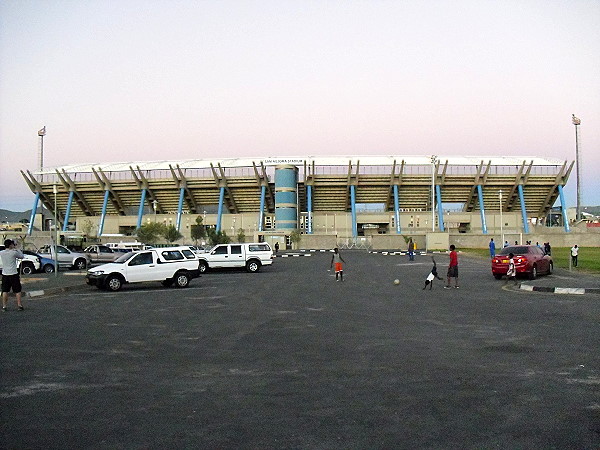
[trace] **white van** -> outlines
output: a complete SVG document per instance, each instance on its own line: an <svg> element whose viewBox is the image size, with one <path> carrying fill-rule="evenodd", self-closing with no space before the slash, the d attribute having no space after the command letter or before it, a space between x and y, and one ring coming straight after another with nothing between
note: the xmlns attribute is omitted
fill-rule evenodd
<svg viewBox="0 0 600 450"><path fill-rule="evenodd" d="M255 243L219 244L212 248L209 252L198 254L199 262L199 270L201 274L212 268L245 268L249 272L258 272L263 265L271 265L273 261L273 252L269 244L264 243Z"/></svg>

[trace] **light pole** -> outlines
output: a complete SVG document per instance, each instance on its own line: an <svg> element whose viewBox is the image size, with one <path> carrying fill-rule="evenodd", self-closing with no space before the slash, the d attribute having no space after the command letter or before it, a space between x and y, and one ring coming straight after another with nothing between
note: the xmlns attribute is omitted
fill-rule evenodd
<svg viewBox="0 0 600 450"><path fill-rule="evenodd" d="M576 220L581 220L581 207L580 184L580 167L579 144L579 127L582 121L573 114L572 115L572 122L575 127L576 147L576 170L577 174L576 181L576 193L577 197L576 212Z"/></svg>
<svg viewBox="0 0 600 450"><path fill-rule="evenodd" d="M436 168L435 170L437 159L437 155L432 155L431 157L432 171L432 177L431 198L432 220L432 231L435 232L435 174Z"/></svg>
<svg viewBox="0 0 600 450"><path fill-rule="evenodd" d="M39 164L40 172L43 172L44 162L43 144L45 133L46 135L46 130L45 125L42 129L38 130L38 135L40 138L40 151L39 160L40 158ZM41 179L43 182L43 175L40 174Z"/></svg>
<svg viewBox="0 0 600 450"><path fill-rule="evenodd" d="M57 250L58 232L57 209L57 186L56 181L53 185L54 203L54 224L55 230L53 242L54 242L54 250L55 276L58 277L59 264Z"/></svg>
<svg viewBox="0 0 600 450"><path fill-rule="evenodd" d="M504 245L503 223L503 204L502 200L503 196L502 190L500 190L499 193L499 202L500 218L500 222L501 240L501 244Z"/></svg>
<svg viewBox="0 0 600 450"><path fill-rule="evenodd" d="M154 222L156 223L157 204L158 203L157 200L154 200L152 201L154 213Z"/></svg>

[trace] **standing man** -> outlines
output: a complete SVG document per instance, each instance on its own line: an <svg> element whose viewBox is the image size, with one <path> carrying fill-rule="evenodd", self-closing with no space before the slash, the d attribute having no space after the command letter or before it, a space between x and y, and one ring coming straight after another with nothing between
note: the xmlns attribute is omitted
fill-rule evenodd
<svg viewBox="0 0 600 450"><path fill-rule="evenodd" d="M17 266L17 260L25 258L23 254L20 250L16 249L16 243L12 240L8 239L4 241L5 250L0 251L0 256L3 265L1 286L3 307L2 308L3 312L7 312L8 295L11 289L16 297L17 305L19 312L24 309L21 302L21 293L22 289L20 281L19 272Z"/></svg>
<svg viewBox="0 0 600 450"><path fill-rule="evenodd" d="M455 288L459 289L458 282L458 257L457 253L455 249L455 245L451 244L450 247L450 255L449 253L450 258L449 265L447 273L447 285L443 287L447 290L451 288L450 282L451 278L455 278Z"/></svg>
<svg viewBox="0 0 600 450"><path fill-rule="evenodd" d="M274 248L275 250L275 254L277 254L279 250L279 242L277 242L279 241L275 242Z"/></svg>
<svg viewBox="0 0 600 450"><path fill-rule="evenodd" d="M343 264L341 263L345 263L345 262L339 253L339 251L337 247L334 250L334 255L333 253L330 268L335 264L335 273L336 281L342 281L343 283Z"/></svg>
<svg viewBox="0 0 600 450"><path fill-rule="evenodd" d="M489 245L490 257L493 258L495 257L495 243L493 238L491 238Z"/></svg>
<svg viewBox="0 0 600 450"><path fill-rule="evenodd" d="M409 262L410 261L414 261L414 244L412 238L413 237L409 238L408 247Z"/></svg>
<svg viewBox="0 0 600 450"><path fill-rule="evenodd" d="M574 247L571 248L571 253L572 263L574 267L577 267L578 259L578 251L579 249L577 244L575 244Z"/></svg>

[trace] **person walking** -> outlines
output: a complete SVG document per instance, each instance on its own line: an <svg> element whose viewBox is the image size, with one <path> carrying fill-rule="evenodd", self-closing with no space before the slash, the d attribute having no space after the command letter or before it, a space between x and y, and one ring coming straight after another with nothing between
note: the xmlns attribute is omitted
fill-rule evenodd
<svg viewBox="0 0 600 450"><path fill-rule="evenodd" d="M451 284L451 278L454 278L455 282L454 288L459 288L458 283L458 256L454 245L452 244L450 247L450 259L447 274L447 285L443 287L446 289L450 289L451 287L450 282Z"/></svg>
<svg viewBox="0 0 600 450"><path fill-rule="evenodd" d="M414 261L414 244L412 238L409 238L408 247L408 251L409 261Z"/></svg>
<svg viewBox="0 0 600 450"><path fill-rule="evenodd" d="M0 251L0 257L2 261L2 280L1 285L3 306L2 307L3 312L8 311L8 296L11 288L16 297L18 311L22 311L24 308L21 301L22 293L21 294L22 288L20 280L19 271L17 267L17 260L25 258L22 252L16 248L16 243L12 240L8 239L4 241L5 250Z"/></svg>
<svg viewBox="0 0 600 450"><path fill-rule="evenodd" d="M512 280L514 285L518 284L517 283L516 278L516 269L514 259L514 255L513 253L509 253L509 263L507 272L507 276L505 284L508 284L508 280Z"/></svg>
<svg viewBox="0 0 600 450"><path fill-rule="evenodd" d="M577 267L578 261L578 253L579 249L577 244L575 244L571 249L571 255L572 263L574 267Z"/></svg>
<svg viewBox="0 0 600 450"><path fill-rule="evenodd" d="M275 254L277 254L279 250L280 246L279 247L279 242L277 242L279 241L275 242L274 248L275 250Z"/></svg>
<svg viewBox="0 0 600 450"><path fill-rule="evenodd" d="M490 257L493 258L495 257L495 249L496 249L494 240L492 237L489 244Z"/></svg>
<svg viewBox="0 0 600 450"><path fill-rule="evenodd" d="M335 263L335 273L336 281L342 281L343 283L343 264L341 263L345 263L345 262L339 253L339 252L338 247L334 248L334 253L332 257L330 268L334 266Z"/></svg>

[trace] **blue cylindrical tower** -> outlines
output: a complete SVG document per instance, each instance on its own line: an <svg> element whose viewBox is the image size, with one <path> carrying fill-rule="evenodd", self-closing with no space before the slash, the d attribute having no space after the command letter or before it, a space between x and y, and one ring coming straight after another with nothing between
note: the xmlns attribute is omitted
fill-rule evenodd
<svg viewBox="0 0 600 450"><path fill-rule="evenodd" d="M287 230L291 231L298 229L298 208L297 195L298 167L291 165L278 165L275 169L275 210L276 230Z"/></svg>

